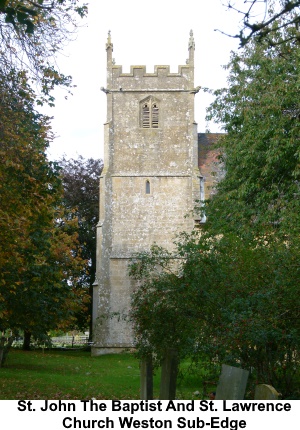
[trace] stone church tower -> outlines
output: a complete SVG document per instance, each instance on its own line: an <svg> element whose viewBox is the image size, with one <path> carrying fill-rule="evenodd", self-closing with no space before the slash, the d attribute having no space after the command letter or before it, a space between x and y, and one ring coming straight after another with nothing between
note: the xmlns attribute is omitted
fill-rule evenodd
<svg viewBox="0 0 300 430"><path fill-rule="evenodd" d="M133 345L132 332L129 324L124 319L130 305L130 297L135 284L128 276L128 262L133 253L149 249L153 242L171 250L173 240L176 234L182 231L192 231L195 219L186 216L193 208L196 200L200 198L201 180L198 164L198 142L197 125L194 121L194 98L199 88L194 89L194 56L195 46L192 30L188 45L188 59L185 65L179 66L178 73L170 73L170 67L165 65L155 66L155 73L148 73L145 66L131 66L130 73L123 73L121 66L115 65L112 57L113 49L110 33L106 44L107 58L107 87L101 89L107 94L107 121L104 126L105 141L104 168L100 181L100 217L97 236L97 280L94 286L94 308L93 312L94 334L92 354L96 355L119 351Z"/></svg>

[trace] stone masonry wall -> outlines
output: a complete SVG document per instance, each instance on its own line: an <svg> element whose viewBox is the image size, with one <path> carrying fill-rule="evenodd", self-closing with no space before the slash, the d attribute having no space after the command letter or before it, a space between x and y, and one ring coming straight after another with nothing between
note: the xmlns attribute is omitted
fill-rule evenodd
<svg viewBox="0 0 300 430"><path fill-rule="evenodd" d="M100 218L98 226L97 259L97 280L94 291L94 355L118 351L124 348L133 346L133 338L131 326L126 319L130 306L130 297L135 286L127 274L128 262L132 253L148 250L154 242L169 249L173 246L173 241L176 234L184 230L191 231L194 225L193 219L184 217L194 208L195 199L199 199L200 191L197 146L197 132L194 120L194 46L191 34L189 45L189 63L184 66L179 66L178 73L170 73L168 66L155 66L155 73L147 73L145 66L131 66L131 73L123 74L121 66L114 66L112 59L112 45L109 34L107 46L108 63L107 74L107 88L103 89L107 95L107 122L105 126L105 154L103 175L100 181ZM158 127L144 128L141 118L142 107L146 100L158 106Z"/></svg>

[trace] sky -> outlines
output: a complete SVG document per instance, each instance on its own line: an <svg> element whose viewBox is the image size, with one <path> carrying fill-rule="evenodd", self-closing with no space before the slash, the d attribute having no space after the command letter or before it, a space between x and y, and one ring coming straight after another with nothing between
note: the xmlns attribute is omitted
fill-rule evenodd
<svg viewBox="0 0 300 430"><path fill-rule="evenodd" d="M68 158L76 158L80 155L86 158L103 158L103 125L106 120L106 94L99 89L106 86L106 53L105 46L109 29L113 44L113 55L116 65L123 65L123 72L129 72L131 65L146 65L148 72L153 72L155 65L170 65L172 72L178 72L178 65L184 65L188 56L188 43L190 30L193 29L195 44L195 85L215 89L226 86L226 71L221 67L229 62L231 50L238 50L238 40L224 35L215 29L232 34L236 34L240 18L233 12L227 11L221 0L151 0L147 2L140 0L89 0L89 14L84 26L79 29L76 39L67 46L57 60L61 73L73 76L73 82L76 86L73 91L73 95L67 98L64 90L55 91L56 106L46 111L48 115L53 116L52 127L56 137L50 147L48 153L50 159L57 160L64 155ZM198 132L206 132L205 110L212 100L210 96L200 91L195 97L195 119L198 124ZM217 124L209 124L210 131L215 132L221 131Z"/></svg>

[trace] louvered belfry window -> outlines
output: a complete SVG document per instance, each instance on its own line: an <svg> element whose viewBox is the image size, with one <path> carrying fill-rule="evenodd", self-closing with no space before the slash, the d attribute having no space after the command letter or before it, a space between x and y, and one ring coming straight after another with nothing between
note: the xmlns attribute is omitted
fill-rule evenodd
<svg viewBox="0 0 300 430"><path fill-rule="evenodd" d="M153 103L152 106L152 128L158 128L159 118L159 110L157 104L158 103Z"/></svg>
<svg viewBox="0 0 300 430"><path fill-rule="evenodd" d="M145 102L143 102L141 112L141 124L142 128L158 128L159 126L159 110L157 102L154 102L151 98Z"/></svg>
<svg viewBox="0 0 300 430"><path fill-rule="evenodd" d="M143 106L142 111L142 127L145 128L150 128L150 107L149 103L145 103Z"/></svg>

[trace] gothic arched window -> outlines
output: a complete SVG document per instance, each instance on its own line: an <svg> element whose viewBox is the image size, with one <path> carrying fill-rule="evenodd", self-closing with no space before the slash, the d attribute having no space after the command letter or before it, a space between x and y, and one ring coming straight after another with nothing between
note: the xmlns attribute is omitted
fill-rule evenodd
<svg viewBox="0 0 300 430"><path fill-rule="evenodd" d="M141 127L144 128L158 128L159 126L159 107L157 102L155 101L150 97L145 101L142 103L141 108Z"/></svg>

